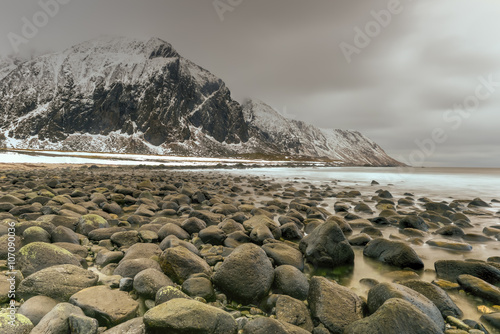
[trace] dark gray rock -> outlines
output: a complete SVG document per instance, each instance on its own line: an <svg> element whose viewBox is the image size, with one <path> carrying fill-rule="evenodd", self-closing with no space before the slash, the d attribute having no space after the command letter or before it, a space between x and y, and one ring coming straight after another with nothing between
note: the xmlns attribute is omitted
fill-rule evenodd
<svg viewBox="0 0 500 334"><path fill-rule="evenodd" d="M207 301L214 301L215 297L214 287L213 289L212 283L208 278L202 277L194 277L186 279L182 285L182 291L192 298L199 297L203 298Z"/></svg>
<svg viewBox="0 0 500 334"><path fill-rule="evenodd" d="M331 333L338 334L342 334L347 326L351 323L363 318L364 302L357 295L347 288L344 287L323 277L314 276L310 281L310 285L308 301L312 317L323 324Z"/></svg>
<svg viewBox="0 0 500 334"><path fill-rule="evenodd" d="M176 283L181 284L193 274L203 273L209 276L211 275L211 270L207 262L186 248L181 246L166 249L160 256L160 264L163 271Z"/></svg>
<svg viewBox="0 0 500 334"><path fill-rule="evenodd" d="M363 251L363 255L377 260L390 265L402 268L422 269L424 266L423 262L412 248L403 242L387 240L388 239L379 238L371 241L366 245Z"/></svg>
<svg viewBox="0 0 500 334"><path fill-rule="evenodd" d="M429 227L425 221L420 217L411 215L408 215L399 221L399 227L403 229L406 228L412 228L417 229L423 231L428 231Z"/></svg>
<svg viewBox="0 0 500 334"><path fill-rule="evenodd" d="M500 330L500 312L495 312L497 313L486 314L482 315L480 319L482 321L490 325L497 330Z"/></svg>
<svg viewBox="0 0 500 334"><path fill-rule="evenodd" d="M164 273L155 269L150 268L142 271L137 274L134 278L133 283L133 287L139 295L147 299L154 299L158 290L165 286L172 286L175 284Z"/></svg>
<svg viewBox="0 0 500 334"><path fill-rule="evenodd" d="M479 278L469 275L459 275L457 280L463 290L475 296L479 297L496 305L500 305L500 288L497 287Z"/></svg>
<svg viewBox="0 0 500 334"><path fill-rule="evenodd" d="M115 275L119 275L123 277L128 277L133 278L140 272L146 269L152 268L157 270L161 272L161 268L158 262L152 259L146 258L133 259L131 260L123 258L120 262L116 268L113 273Z"/></svg>
<svg viewBox="0 0 500 334"><path fill-rule="evenodd" d="M428 316L406 300L396 298L392 298L385 302L375 313L368 317L357 321L351 324L345 329L344 334L424 334L443 334L443 330L432 321Z"/></svg>
<svg viewBox="0 0 500 334"><path fill-rule="evenodd" d="M229 297L241 303L248 303L259 300L265 296L269 291L274 278L274 270L272 265L265 252L259 247L253 244L245 244L236 248L224 261L214 274L213 279L214 284Z"/></svg>
<svg viewBox="0 0 500 334"><path fill-rule="evenodd" d="M308 295L309 289L309 283L307 277L299 270L296 267L288 265L283 265L275 268L275 275L273 285L273 290L275 293L284 294L300 300L306 300Z"/></svg>
<svg viewBox="0 0 500 334"><path fill-rule="evenodd" d="M445 325L441 313L434 303L423 295L412 289L402 285L394 283L381 283L369 290L367 303L370 313L374 313L387 301L392 298L399 298L408 301L429 317L435 323L437 327L443 330Z"/></svg>
<svg viewBox="0 0 500 334"><path fill-rule="evenodd" d="M181 227L177 225L172 223L169 223L165 225L158 231L158 235L161 240L162 240L168 236L170 235L174 235L180 239L182 240L189 239L191 235L187 232Z"/></svg>
<svg viewBox="0 0 500 334"><path fill-rule="evenodd" d="M123 252L119 251L115 251L101 250L97 255L95 260L95 264L100 267L104 267L109 264L112 263L118 263L122 260L124 256Z"/></svg>
<svg viewBox="0 0 500 334"><path fill-rule="evenodd" d="M181 240L174 235L169 235L160 243L160 247L162 250L166 250L166 249L175 247L180 246L184 247L200 257L200 253L197 247L191 243L187 241L183 240Z"/></svg>
<svg viewBox="0 0 500 334"><path fill-rule="evenodd" d="M155 304L158 305L166 302L173 299L180 298L191 299L190 297L183 292L177 288L173 286L166 286L159 289L155 297Z"/></svg>
<svg viewBox="0 0 500 334"><path fill-rule="evenodd" d="M435 304L440 311L444 319L448 316L452 316L457 318L461 318L463 314L462 312L445 291L436 285L428 282L417 280L409 280L400 283L400 284L412 289L423 295Z"/></svg>
<svg viewBox="0 0 500 334"><path fill-rule="evenodd" d="M194 217L187 219L181 223L181 227L190 234L197 233L206 228L207 226L204 220Z"/></svg>
<svg viewBox="0 0 500 334"><path fill-rule="evenodd" d="M288 323L301 328L310 332L313 330L313 324L310 313L304 302L285 295L282 295L278 297L276 304L276 319Z"/></svg>
<svg viewBox="0 0 500 334"><path fill-rule="evenodd" d="M226 236L225 232L214 225L212 225L200 231L199 232L199 236L202 241L206 244L217 245L221 245L223 244L226 237Z"/></svg>
<svg viewBox="0 0 500 334"><path fill-rule="evenodd" d="M436 273L438 278L444 279L453 282L457 282L458 276L463 275L471 275L481 279L491 284L495 285L500 283L500 269L484 262L474 261L448 260L439 260L434 263Z"/></svg>
<svg viewBox="0 0 500 334"><path fill-rule="evenodd" d="M354 264L354 253L338 224L334 221L329 221L320 225L312 231L312 233L303 238L300 243L300 249L305 256L307 260L316 266L325 267L331 267Z"/></svg>
<svg viewBox="0 0 500 334"><path fill-rule="evenodd" d="M98 334L99 325L97 320L86 316L71 314L68 319L69 326L72 334Z"/></svg>
<svg viewBox="0 0 500 334"><path fill-rule="evenodd" d="M263 245L262 248L266 253L269 257L273 259L276 266L287 265L291 265L295 267L300 270L304 270L304 265L303 256L301 252L295 248L284 243L280 242L271 242Z"/></svg>
<svg viewBox="0 0 500 334"><path fill-rule="evenodd" d="M68 320L71 315L84 315L83 311L78 307L68 303L59 303L48 313L43 317L35 328L34 327L30 334L64 334L71 333Z"/></svg>
<svg viewBox="0 0 500 334"><path fill-rule="evenodd" d="M72 230L69 228L62 226L57 226L53 231L51 235L52 242L56 243L59 242L63 242L77 244L79 245L80 243L78 235Z"/></svg>

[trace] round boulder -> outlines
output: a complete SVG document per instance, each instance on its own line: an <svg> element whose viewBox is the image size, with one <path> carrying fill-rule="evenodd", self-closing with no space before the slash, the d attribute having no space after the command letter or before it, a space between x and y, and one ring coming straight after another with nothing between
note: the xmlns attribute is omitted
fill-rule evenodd
<svg viewBox="0 0 500 334"><path fill-rule="evenodd" d="M155 334L166 333L180 333L217 334L236 334L238 329L237 323L230 314L220 309L190 299L178 298L159 305L146 312L143 319L147 333Z"/></svg>
<svg viewBox="0 0 500 334"><path fill-rule="evenodd" d="M231 298L242 303L248 303L259 300L269 292L274 278L274 272L273 267L265 252L259 246L252 244L244 244L239 246L226 258L213 277L214 284L222 291Z"/></svg>

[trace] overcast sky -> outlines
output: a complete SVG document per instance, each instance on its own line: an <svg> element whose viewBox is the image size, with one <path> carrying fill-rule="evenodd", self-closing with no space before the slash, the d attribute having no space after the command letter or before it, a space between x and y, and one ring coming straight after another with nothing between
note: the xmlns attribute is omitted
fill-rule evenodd
<svg viewBox="0 0 500 334"><path fill-rule="evenodd" d="M170 42L179 53L223 79L231 90L234 98L240 102L247 98L260 99L286 115L325 128L357 129L378 143L393 157L416 165L500 167L500 3L495 0L400 0L358 0L354 1L310 0L215 0L185 0L58 0L63 3L56 15L20 48L22 54L62 50L74 44L106 34L143 38L158 37ZM8 36L22 35L23 17L32 22L41 9L38 1L3 0L0 4L0 55L14 52ZM376 22L374 13L382 12L383 25ZM469 106L463 110L453 106L465 103ZM55 0L40 0L47 3Z"/></svg>

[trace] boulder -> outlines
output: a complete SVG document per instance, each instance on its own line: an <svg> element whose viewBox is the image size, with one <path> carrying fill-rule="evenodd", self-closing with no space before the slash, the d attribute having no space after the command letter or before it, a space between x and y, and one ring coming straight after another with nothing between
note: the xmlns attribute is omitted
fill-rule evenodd
<svg viewBox="0 0 500 334"><path fill-rule="evenodd" d="M11 319L9 313L0 313L0 327L2 334L27 334L32 333L33 325L29 318L19 313L15 313L14 318L15 319ZM13 325L9 322L14 321Z"/></svg>
<svg viewBox="0 0 500 334"><path fill-rule="evenodd" d="M368 317L357 321L346 327L344 334L424 334L443 334L443 330L422 311L406 300L393 298L386 301L375 313Z"/></svg>
<svg viewBox="0 0 500 334"><path fill-rule="evenodd" d="M144 270L140 272L134 277L133 286L138 294L146 299L154 299L158 290L165 286L173 286L174 284L169 277L168 277L162 272L155 269L150 268Z"/></svg>
<svg viewBox="0 0 500 334"><path fill-rule="evenodd" d="M19 250L17 267L22 273L24 277L26 277L42 269L56 265L69 264L81 267L79 258L62 248L51 244L38 242L34 242L23 247Z"/></svg>
<svg viewBox="0 0 500 334"><path fill-rule="evenodd" d="M470 275L481 279L491 284L495 285L500 283L500 269L484 262L476 261L448 260L439 260L434 263L436 273L438 278L444 279L453 282L457 282L458 276L463 275Z"/></svg>
<svg viewBox="0 0 500 334"><path fill-rule="evenodd" d="M438 286L434 284L419 280L408 280L400 283L400 284L412 289L423 295L435 304L440 311L445 320L448 316L452 316L456 318L462 318L463 313L444 290Z"/></svg>
<svg viewBox="0 0 500 334"><path fill-rule="evenodd" d="M310 332L313 330L313 324L310 313L306 306L304 302L285 295L278 296L276 303L276 319L288 323L301 328Z"/></svg>
<svg viewBox="0 0 500 334"><path fill-rule="evenodd" d="M316 266L323 267L332 267L346 265L352 265L354 262L354 252L344 235L338 224L334 221L331 220L320 225L312 231L312 233L304 237L300 243L300 249L305 256L307 260Z"/></svg>
<svg viewBox="0 0 500 334"><path fill-rule="evenodd" d="M310 333L310 332L301 328L288 323L277 320L270 318L264 317L260 317L251 320L247 322L243 329L241 333L244 334L306 334Z"/></svg>
<svg viewBox="0 0 500 334"><path fill-rule="evenodd" d="M166 249L160 256L160 265L165 274L175 281L176 283L181 284L193 274L203 273L209 276L211 275L211 270L207 262L186 248L181 246Z"/></svg>
<svg viewBox="0 0 500 334"><path fill-rule="evenodd" d="M145 334L146 332L145 326L142 317L138 317L127 321L112 328L108 330L103 332L103 334Z"/></svg>
<svg viewBox="0 0 500 334"><path fill-rule="evenodd" d="M267 256L273 259L276 266L287 265L291 265L295 267L300 270L304 270L304 264L303 257L302 253L298 250L284 243L278 242L270 242L272 243L267 243L262 246L262 249L266 252Z"/></svg>
<svg viewBox="0 0 500 334"><path fill-rule="evenodd" d="M259 247L253 244L243 244L235 249L223 262L213 276L213 281L215 285L229 297L241 303L248 303L259 300L266 295L269 291L274 278L274 270L272 265L265 252Z"/></svg>
<svg viewBox="0 0 500 334"><path fill-rule="evenodd" d="M445 325L441 313L434 303L423 295L414 290L402 285L394 283L381 283L369 290L367 303L370 313L374 313L388 300L392 298L399 298L408 301L429 317L435 323L437 327L443 330Z"/></svg>
<svg viewBox="0 0 500 334"><path fill-rule="evenodd" d="M429 227L425 221L420 217L412 215L410 215L403 217L399 222L399 227L403 229L406 228L412 228L423 231L428 231Z"/></svg>
<svg viewBox="0 0 500 334"><path fill-rule="evenodd" d="M331 333L338 334L342 334L347 326L353 322L363 318L364 303L361 298L354 293L349 289L327 279L327 278L316 276L310 279L310 285L308 301L312 317L324 325Z"/></svg>
<svg viewBox="0 0 500 334"><path fill-rule="evenodd" d="M191 299L190 297L183 292L177 288L173 286L166 286L159 289L155 297L155 304L158 305L166 302L173 299L180 298Z"/></svg>
<svg viewBox="0 0 500 334"><path fill-rule="evenodd" d="M461 242L451 240L443 239L432 239L425 242L431 246L437 247L444 248L457 251L471 251L473 247L469 244Z"/></svg>
<svg viewBox="0 0 500 334"><path fill-rule="evenodd" d="M500 312L495 312L497 313L486 314L482 315L480 319L482 321L483 321L491 326L497 330L500 330Z"/></svg>
<svg viewBox="0 0 500 334"><path fill-rule="evenodd" d="M164 333L179 334L187 333L210 334L236 334L238 329L237 323L229 313L215 307L204 304L200 302L188 299L178 298L159 305L146 312L143 319L147 333L156 334Z"/></svg>
<svg viewBox="0 0 500 334"><path fill-rule="evenodd" d="M39 242L50 243L51 241L51 235L44 229L40 227L36 226L32 226L23 231L22 235L23 237L23 241L25 245L34 242Z"/></svg>
<svg viewBox="0 0 500 334"><path fill-rule="evenodd" d="M62 302L68 301L71 296L82 289L96 285L99 277L93 272L74 265L58 265L46 268L32 274L22 280L18 288L18 292L21 297L25 299L31 298L38 295L46 296Z"/></svg>
<svg viewBox="0 0 500 334"><path fill-rule="evenodd" d="M99 321L99 325L102 326L111 327L136 317L139 305L138 302L134 300L125 292L117 290L111 290L110 288L103 286L97 286L84 289L73 295L70 299L70 303L81 308L86 315Z"/></svg>
<svg viewBox="0 0 500 334"><path fill-rule="evenodd" d="M500 305L500 288L497 287L479 278L469 275L459 275L457 280L463 290L475 296L479 297L496 305Z"/></svg>
<svg viewBox="0 0 500 334"><path fill-rule="evenodd" d="M161 268L157 261L148 258L144 258L129 260L124 258L120 262L116 268L113 273L115 275L119 275L125 277L133 278L140 272L146 269L152 268L161 272Z"/></svg>
<svg viewBox="0 0 500 334"><path fill-rule="evenodd" d="M225 232L214 225L212 225L200 231L199 232L199 236L202 241L206 244L217 245L221 245L223 244L226 237L226 236Z"/></svg>
<svg viewBox="0 0 500 334"><path fill-rule="evenodd" d="M107 221L102 217L98 215L94 214L89 214L87 215L81 216L79 220L78 221L78 232L86 236L93 230L101 228L105 228L109 227L109 225Z"/></svg>
<svg viewBox="0 0 500 334"><path fill-rule="evenodd" d="M422 261L414 250L409 246L403 242L389 240L381 238L377 238L369 242L365 247L363 251L363 255L393 266L403 268L421 269L425 266Z"/></svg>
<svg viewBox="0 0 500 334"><path fill-rule="evenodd" d="M27 317L32 323L35 327L40 321L40 320L56 306L58 302L50 297L42 296L34 296L23 303L17 312Z"/></svg>
<svg viewBox="0 0 500 334"><path fill-rule="evenodd" d="M35 328L34 327L30 334L64 334L71 333L71 330L69 326L69 317L72 315L84 315L83 311L80 308L68 303L59 303L48 313L43 317Z"/></svg>
<svg viewBox="0 0 500 334"><path fill-rule="evenodd" d="M123 260L141 259L147 259L160 256L162 252L161 248L156 244L142 243L138 243L128 248L124 255Z"/></svg>
<svg viewBox="0 0 500 334"><path fill-rule="evenodd" d="M59 242L71 243L79 245L80 243L78 235L72 230L70 228L62 226L57 226L53 231L51 235L52 242L56 243Z"/></svg>
<svg viewBox="0 0 500 334"><path fill-rule="evenodd" d="M208 278L202 277L191 277L186 280L182 285L182 291L192 298L200 297L208 301L213 301L215 298L215 294L214 289L212 283Z"/></svg>
<svg viewBox="0 0 500 334"><path fill-rule="evenodd" d="M275 268L275 276L273 284L273 291L276 293L287 295L300 300L306 300L308 295L309 289L309 283L307 277L299 270L296 267L288 265L283 265Z"/></svg>

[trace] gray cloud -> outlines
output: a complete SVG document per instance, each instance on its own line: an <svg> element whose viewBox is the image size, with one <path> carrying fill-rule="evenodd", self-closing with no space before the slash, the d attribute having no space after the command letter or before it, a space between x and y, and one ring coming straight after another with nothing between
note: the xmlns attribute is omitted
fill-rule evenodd
<svg viewBox="0 0 500 334"><path fill-rule="evenodd" d="M496 128L499 122L500 88L454 130L442 117L455 104L474 94L480 76L494 75L500 82L500 39L498 35L500 8L495 2L485 0L401 1L402 13L393 16L389 25L381 30L379 34L348 63L338 45L342 42L353 44L355 26L363 29L373 18L371 12L387 9L389 0L334 1L326 0L245 0L233 10L225 13L222 22L211 1L195 0L72 0L59 11L21 51L25 54L63 49L77 43L104 34L123 35L140 38L159 37L171 43L184 56L213 72L225 81L238 101L250 97L261 99L281 111L285 110L296 118L324 127L357 129L379 143L389 154L408 158L418 147L414 141L428 139L434 128L443 128L449 137L445 142L437 144L435 152L424 160L424 165L500 166L500 137ZM20 33L24 17L31 18L40 8L37 2L24 2L11 0L0 3L0 55L13 52L7 37L9 32Z"/></svg>

